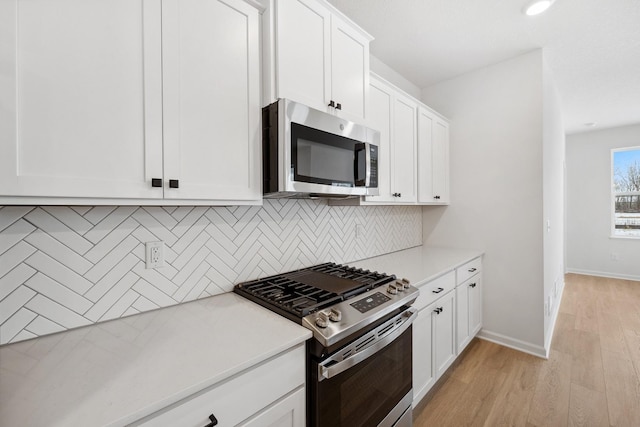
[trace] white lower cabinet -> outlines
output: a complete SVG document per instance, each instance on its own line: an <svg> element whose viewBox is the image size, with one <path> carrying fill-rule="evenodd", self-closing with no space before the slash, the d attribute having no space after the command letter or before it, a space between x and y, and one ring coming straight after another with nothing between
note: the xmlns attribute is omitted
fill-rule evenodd
<svg viewBox="0 0 640 427"><path fill-rule="evenodd" d="M413 389L414 393L413 406L417 404L426 394L443 372L448 368L455 358L454 333L455 323L455 294L453 290L455 286L455 273L451 271L419 287L420 295L413 306L419 310L419 314L413 325Z"/></svg>
<svg viewBox="0 0 640 427"><path fill-rule="evenodd" d="M418 316L412 325L413 331L412 353L413 359L413 385L414 405L422 399L435 382L436 378L432 354L433 342L433 323L434 317L431 310L425 308L420 310Z"/></svg>
<svg viewBox="0 0 640 427"><path fill-rule="evenodd" d="M451 291L440 298L434 305L432 312L434 315L434 354L435 370L437 378L441 376L453 362L456 356L455 337L455 293Z"/></svg>
<svg viewBox="0 0 640 427"><path fill-rule="evenodd" d="M235 426L258 427L293 427L305 424L305 349L303 344L284 353L197 393L130 425L143 426L202 427L210 423L210 415L214 416L219 427Z"/></svg>
<svg viewBox="0 0 640 427"><path fill-rule="evenodd" d="M457 310L456 331L456 336L457 352L460 354L482 327L482 288L481 259L477 258L456 269L457 284L456 289Z"/></svg>
<svg viewBox="0 0 640 427"><path fill-rule="evenodd" d="M305 425L306 421L305 416L305 402L306 396L304 388L301 388L290 395L282 399L277 403L261 412L245 423L240 424L241 427L297 427Z"/></svg>
<svg viewBox="0 0 640 427"><path fill-rule="evenodd" d="M418 286L420 294L413 306L420 312L413 325L413 407L417 405L441 376L447 371L457 357L478 333L482 326L482 279L481 275L482 259L478 257L455 269L447 272L437 278Z"/></svg>

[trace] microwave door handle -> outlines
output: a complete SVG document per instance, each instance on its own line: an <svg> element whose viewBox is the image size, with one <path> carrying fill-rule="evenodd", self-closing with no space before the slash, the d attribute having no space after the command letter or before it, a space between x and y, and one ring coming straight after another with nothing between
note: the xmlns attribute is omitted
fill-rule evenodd
<svg viewBox="0 0 640 427"><path fill-rule="evenodd" d="M354 182L355 186L369 186L369 171L366 165L369 164L369 143L356 143L354 149ZM364 180L359 180L360 173L359 166L360 152L364 152L365 156L365 163L364 167L365 169L365 173Z"/></svg>
<svg viewBox="0 0 640 427"><path fill-rule="evenodd" d="M410 327L413 322L418 315L418 311L413 309L409 309L399 315L406 318L402 326L381 340L377 341L367 348L340 362L329 366L318 365L318 381L331 378L341 373L365 360L381 350L385 347L390 344ZM328 359L322 363L329 363L333 359Z"/></svg>

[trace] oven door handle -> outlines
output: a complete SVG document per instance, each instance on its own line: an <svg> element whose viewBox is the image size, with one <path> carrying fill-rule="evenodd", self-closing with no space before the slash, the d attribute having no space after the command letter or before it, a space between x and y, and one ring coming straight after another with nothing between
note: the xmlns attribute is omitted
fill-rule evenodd
<svg viewBox="0 0 640 427"><path fill-rule="evenodd" d="M391 343L408 329L418 315L418 311L410 308L399 315L406 318L401 326L385 337L375 342L370 346L359 352L337 363L328 366L318 365L319 381L331 378L341 373L363 361L378 352ZM327 363L331 361L330 359L323 363Z"/></svg>

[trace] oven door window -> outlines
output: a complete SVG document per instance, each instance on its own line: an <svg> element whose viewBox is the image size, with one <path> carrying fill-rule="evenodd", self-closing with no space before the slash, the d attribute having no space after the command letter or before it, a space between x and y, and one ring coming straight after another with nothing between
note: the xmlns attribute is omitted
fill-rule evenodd
<svg viewBox="0 0 640 427"><path fill-rule="evenodd" d="M297 123L291 123L291 161L294 181L350 187L356 186L356 180L361 180L363 173L357 170L364 167L364 161L361 151L362 144L355 140L308 127Z"/></svg>
<svg viewBox="0 0 640 427"><path fill-rule="evenodd" d="M367 359L332 378L314 382L309 386L313 388L311 395L311 414L316 426L352 427L365 426L377 426L405 395L412 390L412 334L410 328L393 342ZM314 363L314 368L316 373L318 365Z"/></svg>

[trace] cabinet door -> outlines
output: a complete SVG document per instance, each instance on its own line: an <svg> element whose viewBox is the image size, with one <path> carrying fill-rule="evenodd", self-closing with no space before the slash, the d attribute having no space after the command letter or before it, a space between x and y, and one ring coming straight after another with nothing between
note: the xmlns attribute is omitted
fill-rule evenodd
<svg viewBox="0 0 640 427"><path fill-rule="evenodd" d="M482 293L482 275L480 274L473 278L468 286L469 292L469 322L470 338L473 338L480 330L482 326L482 300L483 302Z"/></svg>
<svg viewBox="0 0 640 427"><path fill-rule="evenodd" d="M393 200L403 203L417 201L417 195L416 186L417 178L416 173L417 105L415 101L396 92L393 105L393 118L391 138L392 164L392 180L391 193L396 195Z"/></svg>
<svg viewBox="0 0 640 427"><path fill-rule="evenodd" d="M449 200L449 127L448 123L426 108L420 107L418 115L418 202L428 204L447 204Z"/></svg>
<svg viewBox="0 0 640 427"><path fill-rule="evenodd" d="M435 303L436 308L440 311L434 315L434 353L436 376L438 378L442 375L455 359L456 349L454 338L455 312L455 292L451 291L445 295Z"/></svg>
<svg viewBox="0 0 640 427"><path fill-rule="evenodd" d="M305 389L303 388L284 398L274 405L254 417L249 421L239 426L243 427L297 427L305 425L305 413L306 398Z"/></svg>
<svg viewBox="0 0 640 427"><path fill-rule="evenodd" d="M362 122L365 117L368 104L369 76L369 40L364 37L350 25L334 16L332 20L331 43L331 99L341 104L341 110L336 111L339 115L353 121Z"/></svg>
<svg viewBox="0 0 640 427"><path fill-rule="evenodd" d="M282 0L277 2L276 11L276 70L276 87L277 97L291 99L322 111L326 111L328 102L331 98L331 39L331 16L329 11L314 0Z"/></svg>
<svg viewBox="0 0 640 427"><path fill-rule="evenodd" d="M435 366L433 362L432 345L433 334L432 332L434 315L433 311L434 306L421 310L417 318L412 325L413 336L412 353L413 361L413 393L414 391L413 406L415 407L426 394L435 382Z"/></svg>
<svg viewBox="0 0 640 427"><path fill-rule="evenodd" d="M450 199L449 192L449 124L441 119L435 119L433 134L433 146L432 150L433 156L432 163L433 189L433 196L437 198L437 203L449 203Z"/></svg>
<svg viewBox="0 0 640 427"><path fill-rule="evenodd" d="M240 0L163 0L162 17L163 27L164 183L166 199L260 200L261 196L260 183L260 167L259 32L259 15L256 9ZM170 188L168 180L178 180L179 188Z"/></svg>
<svg viewBox="0 0 640 427"><path fill-rule="evenodd" d="M469 342L471 338L470 335L470 326L469 322L470 308L469 302L470 290L468 283L463 283L456 288L456 305L457 309L456 336L457 354L460 354Z"/></svg>
<svg viewBox="0 0 640 427"><path fill-rule="evenodd" d="M365 198L366 202L376 202L374 203L394 201L391 195L391 149L390 144L392 120L393 91L389 86L374 78L370 79L370 103L368 117L368 126L380 132L380 137L378 171L378 176L379 196L368 196Z"/></svg>
<svg viewBox="0 0 640 427"><path fill-rule="evenodd" d="M3 40L0 44L0 61L3 65L0 93L0 196L162 198L162 188L151 188L151 177L162 177L161 32L160 0L5 0L0 3L0 24Z"/></svg>

